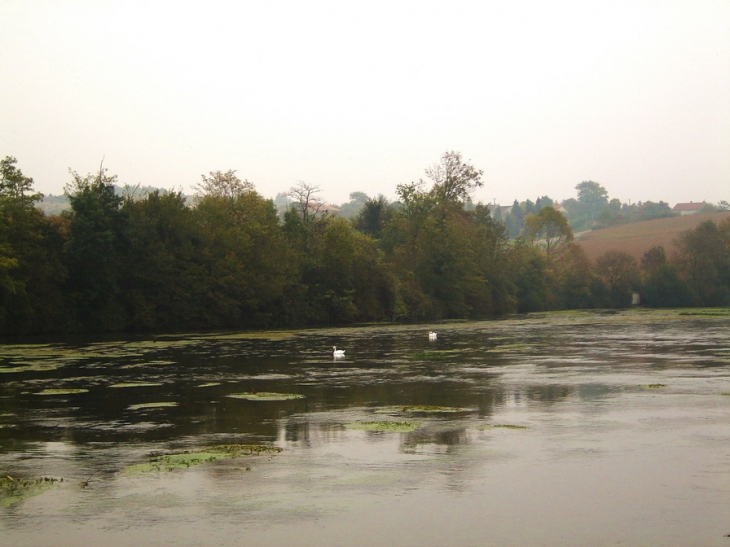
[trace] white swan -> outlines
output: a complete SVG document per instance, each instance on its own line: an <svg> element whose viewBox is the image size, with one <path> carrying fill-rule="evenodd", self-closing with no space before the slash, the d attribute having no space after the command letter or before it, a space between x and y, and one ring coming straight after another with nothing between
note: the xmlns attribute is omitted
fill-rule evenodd
<svg viewBox="0 0 730 547"><path fill-rule="evenodd" d="M429 339L430 341L434 341L437 340L438 335L437 332L433 331L430 331L429 334Z"/></svg>
<svg viewBox="0 0 730 547"><path fill-rule="evenodd" d="M336 346L333 346L333 356L337 358L338 357L344 357L345 355L345 350L337 350Z"/></svg>

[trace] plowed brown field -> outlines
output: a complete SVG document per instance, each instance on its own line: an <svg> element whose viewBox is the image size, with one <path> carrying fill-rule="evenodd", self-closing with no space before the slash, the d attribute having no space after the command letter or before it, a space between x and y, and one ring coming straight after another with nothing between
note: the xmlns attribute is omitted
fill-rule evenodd
<svg viewBox="0 0 730 547"><path fill-rule="evenodd" d="M576 238L576 243L582 247L586 254L592 261L609 250L616 250L626 252L640 260L645 251L656 245L662 245L670 257L675 249L674 240L681 232L694 228L703 221L710 220L719 223L725 219L730 218L730 212L719 212L688 215L633 223L610 228L581 233Z"/></svg>

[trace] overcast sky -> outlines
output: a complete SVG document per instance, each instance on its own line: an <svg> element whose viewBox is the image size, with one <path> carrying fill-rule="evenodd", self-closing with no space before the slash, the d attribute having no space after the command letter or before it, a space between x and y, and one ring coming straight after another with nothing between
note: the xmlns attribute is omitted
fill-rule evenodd
<svg viewBox="0 0 730 547"><path fill-rule="evenodd" d="M303 181L321 188L320 197L330 203L347 202L352 191L395 198L396 185L425 178L424 170L452 149L484 172L484 187L475 192L474 201L506 203L547 195L558 200L576 196L575 186L586 179L598 182L620 201L730 201L730 4L729 0L495 1L232 1L0 0L0 157L15 156L23 173L34 178L36 190L59 195L70 178L69 168L82 174L97 171L101 162L122 183L189 190L205 172L233 169L269 198Z"/></svg>

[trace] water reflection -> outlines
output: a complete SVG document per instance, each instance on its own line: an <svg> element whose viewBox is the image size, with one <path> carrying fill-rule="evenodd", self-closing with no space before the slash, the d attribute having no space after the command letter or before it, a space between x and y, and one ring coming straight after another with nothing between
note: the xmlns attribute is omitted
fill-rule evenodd
<svg viewBox="0 0 730 547"><path fill-rule="evenodd" d="M38 529L38 518L73 518L117 531L129 514L157 531L194 521L201 534L214 537L232 514L254 515L279 531L280 522L324 519L360 508L365 515L380 503L401 514L394 498L421 495L458 505L465 492L499 515L487 492L499 488L504 506L524 504L527 476L538 491L561 499L561 487L532 470L547 465L556 473L571 471L592 479L592 460L617 469L644 466L644 459L679 450L672 437L679 429L699 440L692 448L696 464L729 470L712 455L729 436L720 410L727 407L730 321L643 321L587 316L583 320L549 319L439 325L439 338L429 341L427 327L376 327L247 335L160 336L153 340L117 340L0 346L0 476L64 476L77 485L90 477L88 489L62 489L0 510L0 529L17 531L13 543L23 546L22 533ZM199 450L220 444L263 444L285 448L283 454L215 462L153 479L122 474L121 469L147 460L151 454ZM301 399L263 401L230 398L241 393L301 394ZM353 423L418 424L411 430L359 430ZM346 347L346 358L334 360L331 347ZM676 466L685 461L684 451L674 453ZM510 488L524 497L505 497ZM244 519L249 533L256 519ZM675 400L684 406L679 420ZM37 544L52 544L39 534Z"/></svg>

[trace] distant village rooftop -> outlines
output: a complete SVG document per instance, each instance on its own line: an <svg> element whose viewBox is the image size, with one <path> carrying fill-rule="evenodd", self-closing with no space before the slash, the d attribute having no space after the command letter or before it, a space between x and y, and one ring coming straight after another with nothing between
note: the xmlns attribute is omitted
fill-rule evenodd
<svg viewBox="0 0 730 547"><path fill-rule="evenodd" d="M708 205L703 201L701 202L678 203L674 206L673 211L677 212L683 215L693 214L698 212Z"/></svg>

